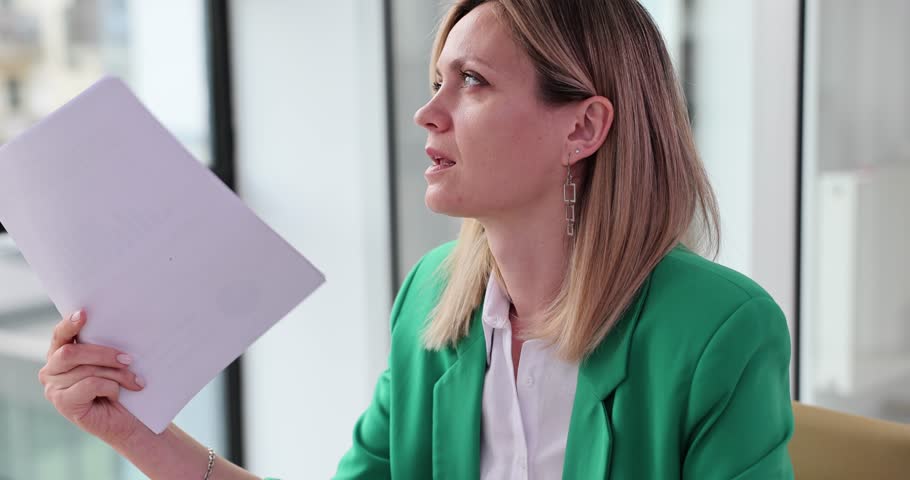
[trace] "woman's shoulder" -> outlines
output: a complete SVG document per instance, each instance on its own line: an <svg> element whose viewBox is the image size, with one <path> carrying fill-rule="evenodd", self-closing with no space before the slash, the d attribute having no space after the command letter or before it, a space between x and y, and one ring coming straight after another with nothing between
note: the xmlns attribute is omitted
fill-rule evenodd
<svg viewBox="0 0 910 480"><path fill-rule="evenodd" d="M457 240L451 240L435 247L426 252L417 263L414 268L424 275L432 271L436 271L445 259L450 255L456 244Z"/></svg>
<svg viewBox="0 0 910 480"><path fill-rule="evenodd" d="M444 273L441 267L446 258L450 255L457 242L453 240L442 244L431 249L422 256L414 265L402 285L401 291L412 290L419 291L419 297L426 297L428 294L437 293L445 286L444 277Z"/></svg>
<svg viewBox="0 0 910 480"><path fill-rule="evenodd" d="M722 328L739 332L744 336L774 337L784 341L789 339L789 332L783 312L766 290L748 276L707 259L682 246L678 246L668 253L652 272L647 288L644 306L636 333L638 340L646 339L651 343L665 343L694 346L693 353L701 351Z"/></svg>
<svg viewBox="0 0 910 480"><path fill-rule="evenodd" d="M707 259L695 253L680 243L666 255L653 272L653 281L663 287L674 286L682 287L688 285L694 288L709 289L716 294L733 299L760 297L769 297L768 293L757 283L747 276L735 270Z"/></svg>
<svg viewBox="0 0 910 480"><path fill-rule="evenodd" d="M393 329L400 320L415 320L407 323L415 323L414 328L421 328L423 322L418 320L424 319L434 307L445 285L445 273L441 268L444 261L450 254L455 245L455 241L449 241L430 250L419 259L411 269L400 287L393 306L392 313Z"/></svg>

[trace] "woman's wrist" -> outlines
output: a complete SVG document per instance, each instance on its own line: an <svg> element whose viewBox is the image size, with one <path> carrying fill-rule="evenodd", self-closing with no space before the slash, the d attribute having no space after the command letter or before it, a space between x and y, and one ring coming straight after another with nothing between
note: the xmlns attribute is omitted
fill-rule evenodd
<svg viewBox="0 0 910 480"><path fill-rule="evenodd" d="M199 443L172 423L160 434L156 434L147 428L139 428L122 445L112 445L115 449L151 479L178 478L197 478L202 479L206 471L208 462L208 449Z"/></svg>
<svg viewBox="0 0 910 480"><path fill-rule="evenodd" d="M124 441L111 446L144 473L152 479L161 478L186 478L197 477L201 479L206 469L207 451L203 446L184 433L172 423L160 434L156 434L147 428L140 427ZM192 472L194 462L198 471Z"/></svg>
<svg viewBox="0 0 910 480"><path fill-rule="evenodd" d="M116 450L152 480L180 478L194 478L203 479L209 466L209 448L203 445L172 423L162 433L157 435L147 428L140 428L126 441L120 445L112 445ZM213 470L208 479L212 480L258 480L260 479L223 458L215 456Z"/></svg>

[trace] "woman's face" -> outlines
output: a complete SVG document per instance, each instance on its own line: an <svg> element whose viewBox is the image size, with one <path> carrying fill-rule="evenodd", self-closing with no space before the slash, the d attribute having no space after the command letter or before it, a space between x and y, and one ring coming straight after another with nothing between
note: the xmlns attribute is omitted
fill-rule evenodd
<svg viewBox="0 0 910 480"><path fill-rule="evenodd" d="M438 91L415 115L415 122L427 130L427 151L429 168L425 176L428 183L425 200L430 210L452 216L488 219L522 218L537 214L541 206L550 211L562 208L562 188L568 151L566 139L574 124L573 112L569 108L545 105L539 98L535 71L529 57L513 40L506 26L501 24L490 3L474 9L452 28L436 66ZM440 163L431 157L446 157Z"/></svg>

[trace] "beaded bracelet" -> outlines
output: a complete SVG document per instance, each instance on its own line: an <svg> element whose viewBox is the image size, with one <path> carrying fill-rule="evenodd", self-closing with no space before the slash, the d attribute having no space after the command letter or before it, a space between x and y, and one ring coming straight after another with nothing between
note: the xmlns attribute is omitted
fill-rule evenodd
<svg viewBox="0 0 910 480"><path fill-rule="evenodd" d="M213 448L208 448L208 465L207 470L202 480L208 480L213 470L214 463L215 457L215 453Z"/></svg>

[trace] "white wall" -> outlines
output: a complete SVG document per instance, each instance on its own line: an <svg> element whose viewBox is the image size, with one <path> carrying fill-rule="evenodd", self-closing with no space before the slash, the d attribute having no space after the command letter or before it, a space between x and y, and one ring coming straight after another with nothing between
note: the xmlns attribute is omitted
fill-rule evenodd
<svg viewBox="0 0 910 480"><path fill-rule="evenodd" d="M752 242L750 225L753 206L752 198L753 132L753 81L754 69L752 51L753 28L750 2L731 2L727 0L702 0L694 3L692 30L695 48L691 67L693 84L689 86L694 104L692 115L697 145L705 163L719 202L722 226L722 247L719 262L749 275L752 266L751 255Z"/></svg>
<svg viewBox="0 0 910 480"><path fill-rule="evenodd" d="M791 331L798 307L795 272L796 267L797 181L797 158L798 104L799 2L795 0L764 0L753 4L754 23L755 27L752 50L756 67L753 74L753 171L752 248L752 276L767 289L780 305L790 321Z"/></svg>
<svg viewBox="0 0 910 480"><path fill-rule="evenodd" d="M231 1L232 50L239 193L251 208L326 274L327 283L256 343L245 356L244 389L247 466L257 474L294 478L328 478L351 441L352 426L371 398L374 381L385 366L388 341L388 314L391 303L388 220L388 191L381 3L364 1L302 2L290 0Z"/></svg>

